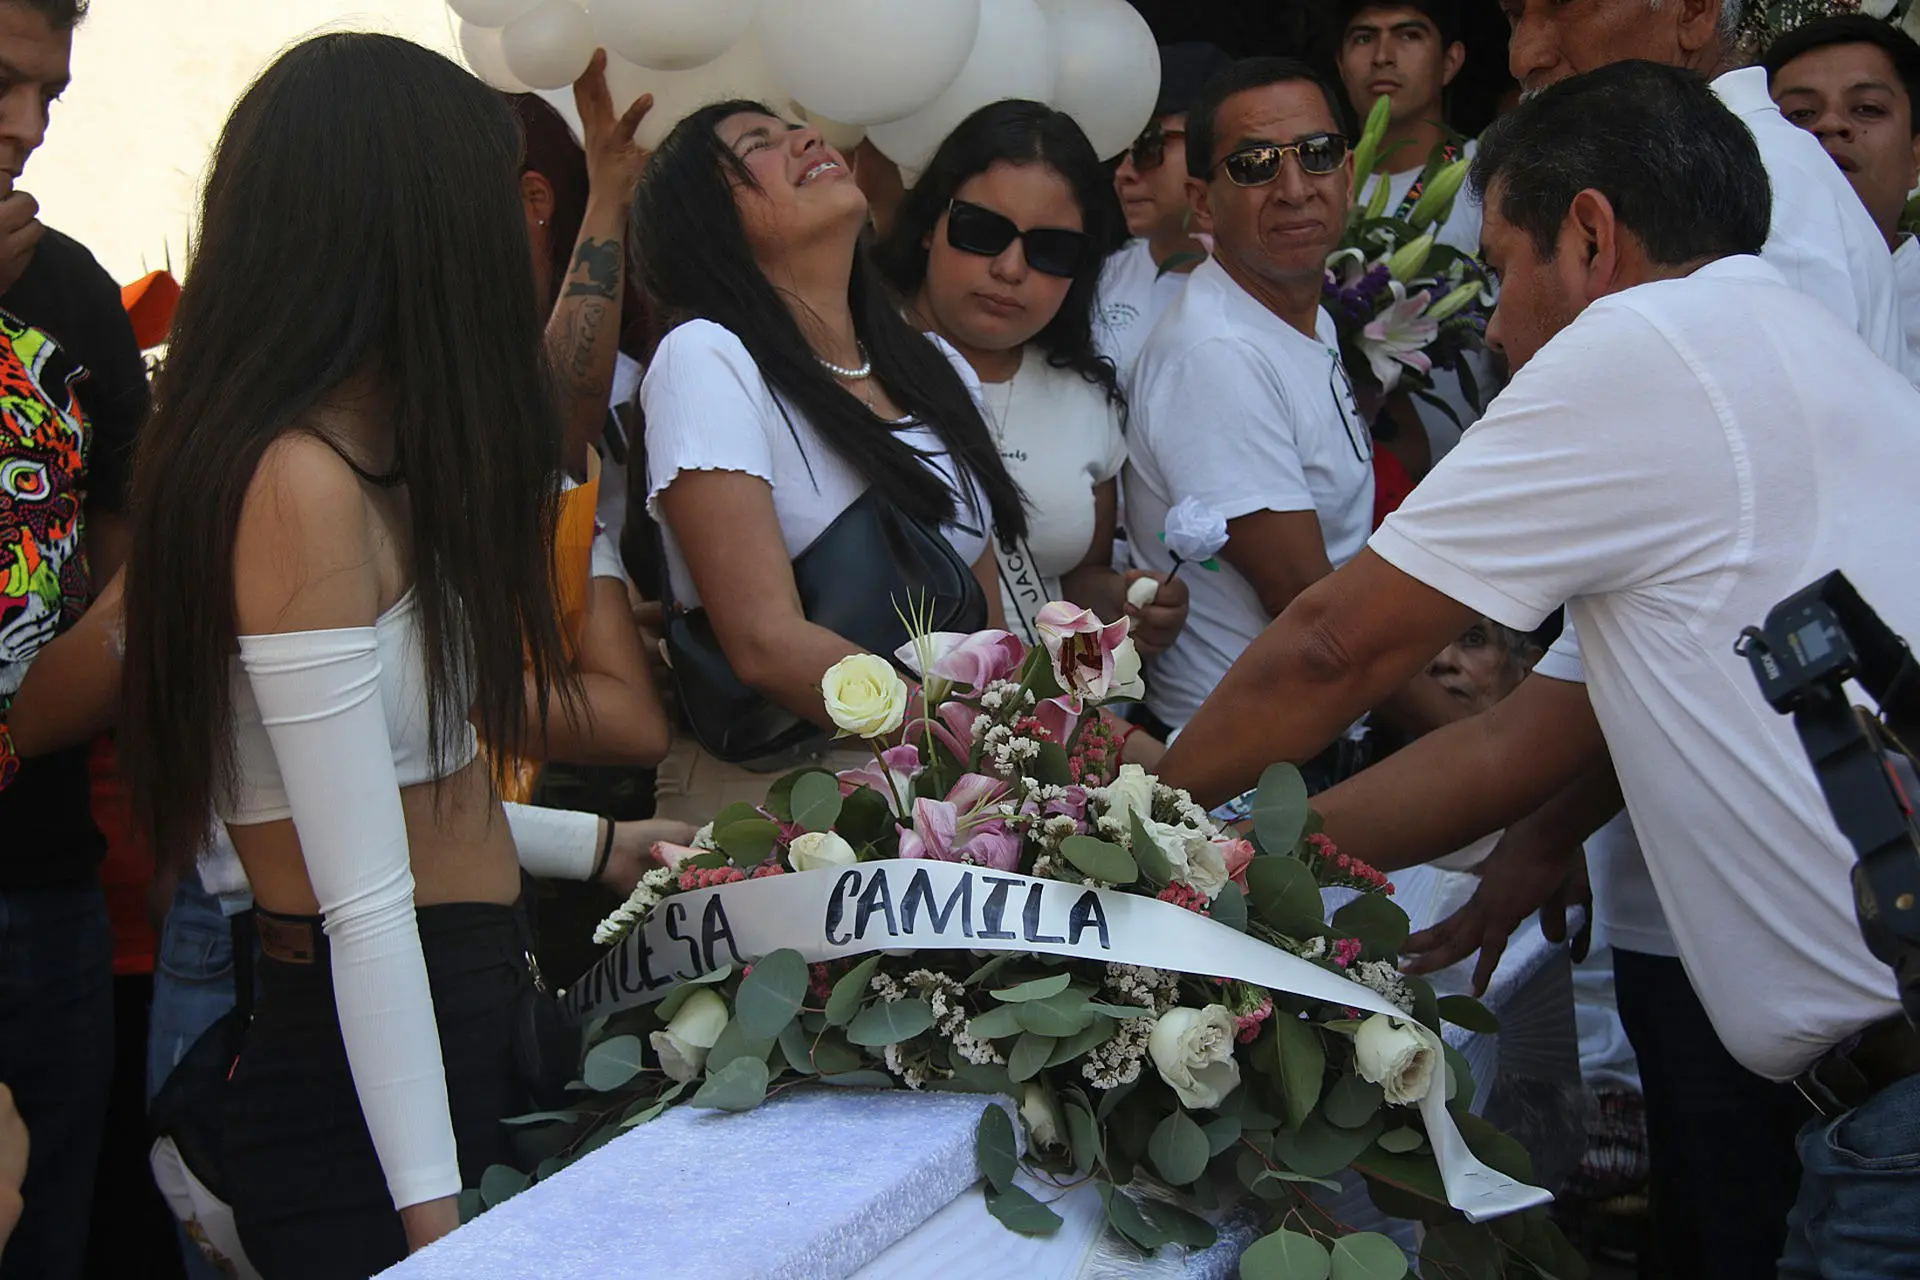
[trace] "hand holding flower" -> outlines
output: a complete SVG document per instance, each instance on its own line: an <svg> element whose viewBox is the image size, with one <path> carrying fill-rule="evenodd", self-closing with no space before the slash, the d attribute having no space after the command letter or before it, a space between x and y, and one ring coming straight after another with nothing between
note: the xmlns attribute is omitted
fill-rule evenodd
<svg viewBox="0 0 1920 1280"><path fill-rule="evenodd" d="M1134 625L1132 635L1136 646L1144 656L1153 656L1169 649L1183 628L1188 614L1189 596L1187 585L1176 576L1131 569L1126 575L1128 607L1125 613Z"/></svg>

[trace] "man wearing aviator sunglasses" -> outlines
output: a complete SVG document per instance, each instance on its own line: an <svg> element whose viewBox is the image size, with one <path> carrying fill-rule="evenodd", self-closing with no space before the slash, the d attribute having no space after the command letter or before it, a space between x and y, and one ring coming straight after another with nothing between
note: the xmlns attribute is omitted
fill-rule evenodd
<svg viewBox="0 0 1920 1280"><path fill-rule="evenodd" d="M1159 535L1172 506L1195 499L1225 517L1228 536L1218 573L1187 573L1191 603L1186 631L1154 663L1148 706L1172 728L1184 724L1237 658L1298 593L1360 552L1372 528L1374 481L1371 441L1341 367L1335 331L1320 302L1326 260L1342 236L1350 200L1351 165L1338 97L1307 65L1289 59L1265 58L1238 62L1203 88L1188 114L1186 148L1189 201L1214 235L1212 258L1198 266L1145 345L1135 371L1126 498L1130 542L1144 567L1170 571L1173 563ZM1436 719L1450 718L1444 693L1432 685L1422 703Z"/></svg>
<svg viewBox="0 0 1920 1280"><path fill-rule="evenodd" d="M1193 221L1185 186L1187 111L1207 79L1232 65L1231 57L1213 44L1191 42L1161 47L1161 85L1152 120L1120 160L1113 177L1132 241L1111 256L1101 278L1095 340L1124 376L1129 373L1142 344L1169 303L1178 296L1188 273L1203 260L1207 251L1191 232L1207 228Z"/></svg>

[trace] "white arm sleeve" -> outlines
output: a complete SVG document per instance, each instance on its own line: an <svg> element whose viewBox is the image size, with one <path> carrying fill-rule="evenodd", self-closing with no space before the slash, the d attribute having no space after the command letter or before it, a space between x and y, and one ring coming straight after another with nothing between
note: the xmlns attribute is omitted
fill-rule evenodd
<svg viewBox="0 0 1920 1280"><path fill-rule="evenodd" d="M591 813L546 808L509 802L504 804L507 820L518 854L519 865L531 875L562 880L585 881L591 879L598 856L601 837L600 818Z"/></svg>
<svg viewBox="0 0 1920 1280"><path fill-rule="evenodd" d="M276 757L330 947L336 1011L361 1108L396 1209L459 1193L461 1183L435 1016L416 920L408 840L379 688L381 670L373 627L239 637L240 655Z"/></svg>

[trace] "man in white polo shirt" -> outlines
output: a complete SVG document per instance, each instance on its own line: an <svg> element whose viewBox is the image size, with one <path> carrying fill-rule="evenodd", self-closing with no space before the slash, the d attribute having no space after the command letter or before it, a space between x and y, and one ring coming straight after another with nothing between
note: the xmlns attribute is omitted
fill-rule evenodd
<svg viewBox="0 0 1920 1280"><path fill-rule="evenodd" d="M1751 130L1772 185L1774 204L1767 242L1761 254L1794 288L1819 300L1860 334L1885 361L1912 373L1887 244L1836 167L1810 135L1788 123L1772 101L1764 68L1737 66L1731 38L1750 0L1576 0L1500 0L1511 26L1509 68L1527 95L1567 77L1625 59L1650 59L1712 76L1712 90Z"/></svg>
<svg viewBox="0 0 1920 1280"><path fill-rule="evenodd" d="M1188 187L1196 211L1213 226L1214 255L1196 269L1149 339L1135 371L1125 501L1129 542L1140 567L1171 573L1176 565L1161 535L1171 507L1195 501L1224 518L1228 537L1216 572L1190 565L1181 574L1192 595L1187 626L1172 648L1152 660L1146 703L1172 730L1184 725L1246 646L1303 589L1358 553L1371 530L1374 498L1372 443L1340 360L1333 323L1320 304L1326 259L1341 237L1350 201L1351 160L1334 93L1308 66L1291 59L1259 58L1238 62L1204 86L1187 117Z"/></svg>
<svg viewBox="0 0 1920 1280"><path fill-rule="evenodd" d="M1495 712L1540 723L1508 781L1537 805L1612 759L1685 970L1725 1046L1746 1068L1776 1081L1806 1076L1831 1113L1801 1136L1804 1176L1783 1276L1914 1275L1920 1255L1920 1038L1901 1016L1891 976L1860 940L1849 882L1853 862L1789 722L1766 705L1734 644L1742 628L1815 578L1839 567L1899 632L1920 635L1920 530L1911 517L1920 435L1886 428L1920 418L1920 392L1756 256L1767 236L1767 180L1753 136L1688 72L1636 61L1613 65L1546 90L1483 136L1474 185L1486 195L1485 251L1503 286L1488 338L1517 371L1486 417L1348 566L1306 592L1248 651L1164 759L1161 776L1210 803L1240 790L1273 760L1309 758L1359 710L1406 679L1475 614L1530 629L1564 600L1581 637L1588 687L1529 680Z"/></svg>

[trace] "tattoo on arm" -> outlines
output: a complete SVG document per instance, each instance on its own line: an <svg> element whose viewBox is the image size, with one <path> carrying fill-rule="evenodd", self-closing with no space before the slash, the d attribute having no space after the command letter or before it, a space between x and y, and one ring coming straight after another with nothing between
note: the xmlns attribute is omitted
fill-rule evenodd
<svg viewBox="0 0 1920 1280"><path fill-rule="evenodd" d="M622 246L613 239L599 240L588 239L581 242L575 252L569 274L569 282L564 292L564 297L587 296L612 299L618 295L621 278L622 260Z"/></svg>
<svg viewBox="0 0 1920 1280"><path fill-rule="evenodd" d="M567 319L561 350L563 372L568 388L573 395L604 398L606 394L605 379L596 377L594 370L594 354L600 330L608 313L608 305L596 297L580 304Z"/></svg>

